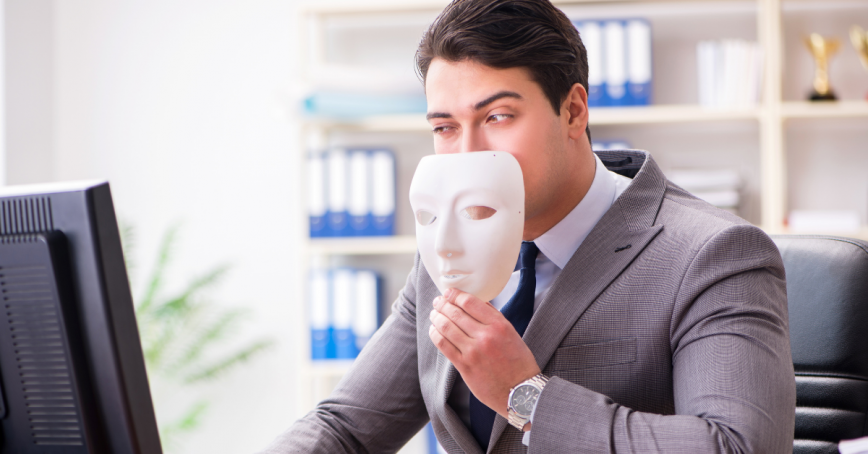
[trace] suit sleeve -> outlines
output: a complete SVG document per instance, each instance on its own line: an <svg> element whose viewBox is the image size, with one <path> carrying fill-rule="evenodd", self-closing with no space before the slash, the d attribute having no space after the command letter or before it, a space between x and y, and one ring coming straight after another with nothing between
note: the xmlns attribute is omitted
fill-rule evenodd
<svg viewBox="0 0 868 454"><path fill-rule="evenodd" d="M783 265L776 247L766 235L755 227L739 225L720 231L700 249L687 269L676 295L670 331L675 415L662 415L639 412L617 404L607 397L556 377L552 378L540 396L531 433L529 453L566 452L579 448L588 452L648 453L791 453L794 426L795 386L788 331L786 288Z"/></svg>
<svg viewBox="0 0 868 454"><path fill-rule="evenodd" d="M418 253L416 263L409 276L406 284L392 307L392 313L362 351L350 370L339 383L330 397L280 435L262 454L317 453L327 454L342 453L383 453L396 452L429 420L420 390L417 364L415 291L414 284L419 264Z"/></svg>

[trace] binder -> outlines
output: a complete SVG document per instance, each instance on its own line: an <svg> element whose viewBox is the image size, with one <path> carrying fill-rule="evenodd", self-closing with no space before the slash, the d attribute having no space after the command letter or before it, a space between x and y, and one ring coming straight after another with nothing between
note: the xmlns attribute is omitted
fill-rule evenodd
<svg viewBox="0 0 868 454"><path fill-rule="evenodd" d="M355 288L355 271L349 268L337 268L332 271L332 289L333 317L332 321L335 350L335 359L351 359L357 357L357 351L353 331L353 324L355 300L354 296Z"/></svg>
<svg viewBox="0 0 868 454"><path fill-rule="evenodd" d="M599 22L595 21L578 21L574 23L578 30L586 51L588 63L588 107L599 107L604 105L605 79L605 73L602 30Z"/></svg>
<svg viewBox="0 0 868 454"><path fill-rule="evenodd" d="M371 202L372 222L371 235L381 236L394 234L396 196L395 183L396 175L394 154L390 150L379 149L372 152L371 159L371 183L372 193Z"/></svg>
<svg viewBox="0 0 868 454"><path fill-rule="evenodd" d="M370 153L366 150L355 149L349 152L349 198L348 203L349 231L352 236L362 236L369 235L372 228L371 199L371 184Z"/></svg>
<svg viewBox="0 0 868 454"><path fill-rule="evenodd" d="M628 64L627 105L649 105L651 101L652 73L652 52L650 24L646 20L638 19L633 19L626 22Z"/></svg>
<svg viewBox="0 0 868 454"><path fill-rule="evenodd" d="M309 235L312 238L329 236L326 215L327 206L326 199L326 171L323 153L315 152L309 155L307 163L308 193Z"/></svg>
<svg viewBox="0 0 868 454"><path fill-rule="evenodd" d="M356 298L355 305L355 316L353 320L353 333L355 340L357 351L360 351L370 339L378 328L379 322L379 306L378 277L375 272L368 270L357 270L355 276L355 289L354 294Z"/></svg>
<svg viewBox="0 0 868 454"><path fill-rule="evenodd" d="M329 291L330 286L329 271L321 269L311 271L309 281L309 321L311 333L311 359L316 360L322 360L334 357L331 331L330 326L331 315Z"/></svg>
<svg viewBox="0 0 868 454"><path fill-rule="evenodd" d="M432 424L429 422L425 429L427 437L428 444L427 448L428 454L446 454L445 450L439 443L434 432Z"/></svg>
<svg viewBox="0 0 868 454"><path fill-rule="evenodd" d="M604 105L613 106L621 106L628 105L627 92L627 72L626 35L624 22L619 20L609 20L604 22L603 28L605 55L605 65L606 87L604 98Z"/></svg>
<svg viewBox="0 0 868 454"><path fill-rule="evenodd" d="M346 150L341 149L332 149L327 152L328 177L327 175L328 187L328 198L327 219L330 236L347 236L350 232L348 228L348 215L347 210L348 188L348 162Z"/></svg>

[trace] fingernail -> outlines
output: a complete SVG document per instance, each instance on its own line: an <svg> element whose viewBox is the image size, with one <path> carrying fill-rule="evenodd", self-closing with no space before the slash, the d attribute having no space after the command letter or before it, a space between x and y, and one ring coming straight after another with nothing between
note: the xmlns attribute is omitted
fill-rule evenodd
<svg viewBox="0 0 868 454"><path fill-rule="evenodd" d="M452 301L455 296L457 290L453 288L449 288L444 295L444 296L447 300Z"/></svg>
<svg viewBox="0 0 868 454"><path fill-rule="evenodd" d="M429 320L433 321L434 317L436 316L437 312L436 310L432 310L429 315Z"/></svg>
<svg viewBox="0 0 868 454"><path fill-rule="evenodd" d="M433 301L433 307L435 308L439 308L442 304L442 297L438 296Z"/></svg>

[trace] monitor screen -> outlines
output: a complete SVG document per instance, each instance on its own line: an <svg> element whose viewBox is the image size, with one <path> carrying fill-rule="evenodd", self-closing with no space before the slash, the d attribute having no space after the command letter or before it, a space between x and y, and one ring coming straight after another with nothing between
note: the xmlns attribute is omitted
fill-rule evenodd
<svg viewBox="0 0 868 454"><path fill-rule="evenodd" d="M71 453L161 453L161 448L110 189L107 182L83 182L0 188L0 296L3 310L0 320L0 453L32 454Z"/></svg>

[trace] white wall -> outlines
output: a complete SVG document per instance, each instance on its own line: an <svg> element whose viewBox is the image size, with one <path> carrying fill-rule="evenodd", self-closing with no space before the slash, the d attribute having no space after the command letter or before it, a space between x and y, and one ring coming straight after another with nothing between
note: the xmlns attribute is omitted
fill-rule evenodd
<svg viewBox="0 0 868 454"><path fill-rule="evenodd" d="M54 134L53 113L54 94L53 90L54 54L53 0L5 0L3 6L3 53L4 79L3 83L5 115L3 126L5 133L3 138L5 183L20 184L53 181L52 151Z"/></svg>
<svg viewBox="0 0 868 454"><path fill-rule="evenodd" d="M233 270L215 300L252 309L254 316L242 336L267 335L279 339L279 346L233 374L224 384L209 387L214 402L201 432L187 446L190 453L237 453L258 450L299 416L293 402L293 344L302 334L287 329L294 315L294 289L299 284L291 240L297 233L293 206L294 183L288 176L295 161L297 131L286 115L283 95L292 74L295 48L294 2L282 0L154 0L131 2L82 0L54 2L54 98L53 179L105 178L110 181L119 219L136 227L139 258L135 271L141 281L152 260L160 234L175 221L184 222L171 284L175 286L221 262L233 264Z"/></svg>

